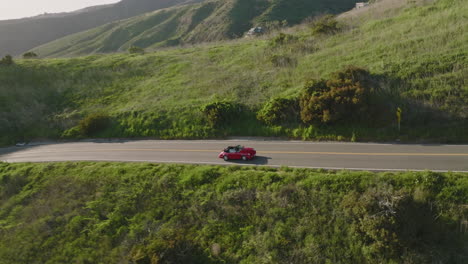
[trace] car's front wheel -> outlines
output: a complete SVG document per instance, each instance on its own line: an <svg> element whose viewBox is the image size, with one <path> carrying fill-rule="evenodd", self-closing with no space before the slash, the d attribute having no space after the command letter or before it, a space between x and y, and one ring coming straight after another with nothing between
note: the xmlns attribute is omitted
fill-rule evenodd
<svg viewBox="0 0 468 264"><path fill-rule="evenodd" d="M242 156L242 160L244 161L247 161L247 156Z"/></svg>
<svg viewBox="0 0 468 264"><path fill-rule="evenodd" d="M223 158L225 161L229 160L229 158L226 154Z"/></svg>

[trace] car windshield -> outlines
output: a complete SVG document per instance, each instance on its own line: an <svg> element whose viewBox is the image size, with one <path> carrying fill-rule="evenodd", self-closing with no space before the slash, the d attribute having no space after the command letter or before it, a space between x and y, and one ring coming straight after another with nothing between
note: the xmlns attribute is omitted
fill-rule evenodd
<svg viewBox="0 0 468 264"><path fill-rule="evenodd" d="M245 146L238 145L236 146L229 146L223 150L225 151L223 152L227 152L232 153L241 151L244 147Z"/></svg>

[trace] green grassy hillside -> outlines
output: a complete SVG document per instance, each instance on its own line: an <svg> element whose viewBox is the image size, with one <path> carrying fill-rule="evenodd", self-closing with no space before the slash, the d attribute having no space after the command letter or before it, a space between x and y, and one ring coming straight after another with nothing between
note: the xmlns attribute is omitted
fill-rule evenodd
<svg viewBox="0 0 468 264"><path fill-rule="evenodd" d="M44 57L56 57L86 55L96 53L106 53L120 51L126 51L131 45L152 49L164 46L172 46L184 44L190 44L236 38L242 36L254 25L273 26L275 21L279 22L286 21L291 25L299 23L306 18L325 13L331 13L336 14L350 9L354 6L355 0L248 0L211 0L196 4L180 6L157 11L121 21L116 22L63 38L34 49L32 50Z"/></svg>
<svg viewBox="0 0 468 264"><path fill-rule="evenodd" d="M365 19L339 20L339 29L328 33L321 33L329 22L317 22L302 25L282 35L273 35L258 39L248 39L182 48L161 50L153 53L101 55L64 59L19 60L12 66L0 65L0 142L11 144L15 141L46 137L50 138L103 137L207 138L231 136L284 136L292 138L320 140L394 140L399 136L401 140L443 142L468 142L467 124L468 110L468 26L468 5L462 0L440 0L420 5L420 2L390 10L378 19L364 12L360 17ZM304 124L291 115L285 124L266 124L256 119L257 112L272 98L298 98L309 79L330 79L333 72L341 71L349 65L365 68L369 72L374 96L370 101L374 107L359 115L368 122L356 122L352 120L342 120L333 124ZM400 133L397 129L395 113L397 106L403 109ZM200 111L207 105L215 108L218 112Z"/></svg>
<svg viewBox="0 0 468 264"><path fill-rule="evenodd" d="M408 172L404 173L331 172L302 169L254 167L226 167L192 166L122 163L80 163L12 164L0 163L0 263L254 263L461 263L468 262L468 238L467 233L468 175L459 173Z"/></svg>

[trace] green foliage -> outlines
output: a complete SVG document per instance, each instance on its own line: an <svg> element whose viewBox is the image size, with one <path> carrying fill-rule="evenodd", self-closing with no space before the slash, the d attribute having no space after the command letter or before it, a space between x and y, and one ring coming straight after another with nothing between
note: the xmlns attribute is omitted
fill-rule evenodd
<svg viewBox="0 0 468 264"><path fill-rule="evenodd" d="M299 114L300 112L298 98L287 98L277 97L270 100L266 103L263 106L257 113L257 119L269 125L275 125L295 123L299 120Z"/></svg>
<svg viewBox="0 0 468 264"><path fill-rule="evenodd" d="M77 126L73 127L64 131L61 136L62 138L69 139L76 139L80 138L84 135L82 131L83 128L80 126Z"/></svg>
<svg viewBox="0 0 468 264"><path fill-rule="evenodd" d="M354 67L349 67L343 71L333 74L332 79L326 81L322 80L317 81L315 80L306 83L304 90L300 98L301 114L301 120L305 123L331 123L339 121L363 120L370 115L370 97L373 89L369 86L370 75L366 70Z"/></svg>
<svg viewBox="0 0 468 264"><path fill-rule="evenodd" d="M318 18L312 22L311 27L313 34L325 34L329 35L338 33L341 29L339 24L337 20L331 15L326 15Z"/></svg>
<svg viewBox="0 0 468 264"><path fill-rule="evenodd" d="M270 32L275 31L277 31L283 28L287 28L289 23L285 20L281 21L273 21L263 22L262 24L266 30Z"/></svg>
<svg viewBox="0 0 468 264"><path fill-rule="evenodd" d="M294 139L392 141L399 137L404 142L468 142L468 95L466 85L467 41L463 33L468 25L464 15L467 7L463 0L440 0L435 2L423 1L397 8L378 2L370 13L364 9L344 14L335 19L346 25L338 34L316 36L306 25L289 29L284 38L279 36L277 45L270 39L261 38L187 46L183 48L163 49L147 48L156 51L142 56L135 56L127 53L29 61L17 60L14 67L0 67L0 144L12 144L22 139L47 138L58 138L62 135L78 135L72 129L81 119L80 113L91 113L98 109L104 109L114 118L108 130L95 136L129 137L178 138L205 138L235 136L250 136L289 137ZM264 106L268 100L279 95L299 96L306 80L335 79L330 75L348 65L358 65L367 69L372 74L372 86L377 88L370 101L370 113L362 114L369 123L357 120L339 121L325 125L293 124L276 126L266 125L256 119L256 111ZM146 48L151 39L165 35L176 21L185 21L187 26L172 35L170 39L195 43L209 36L218 39L225 27L207 29L199 26L206 18L215 23L219 5L224 6L223 12L231 10L221 1L202 2L196 9L187 9L184 14L170 10L150 13L151 23L159 21L163 33L140 34L148 29L142 20L125 22L134 25L126 32L127 24L109 40L104 32L115 24L91 31L100 39L85 48L72 44L68 50L57 44L56 48L63 51L59 56L86 54L94 52L126 51L131 44L124 40L134 32L145 38L141 46ZM199 108L213 101L215 97L240 102L246 106L238 116L242 116L223 125L222 133L209 124ZM399 136L394 112L398 105L405 111ZM289 9L281 8L285 12L302 8L297 2L290 4L270 1ZM192 28L197 33L185 39L178 34ZM277 66L285 56L295 66ZM309 6L316 5L317 1L302 1ZM45 52L34 50L43 57L49 55ZM249 9L248 1L243 1L244 8ZM98 49L104 45L108 49L104 51ZM274 10L281 11L275 4Z"/></svg>
<svg viewBox="0 0 468 264"><path fill-rule="evenodd" d="M144 54L145 52L146 51L142 48L137 46L131 46L128 50L129 53L132 54Z"/></svg>
<svg viewBox="0 0 468 264"><path fill-rule="evenodd" d="M283 45L292 43L297 41L298 37L290 34L286 34L281 32L281 33L276 36L270 40L270 45L274 47L281 46Z"/></svg>
<svg viewBox="0 0 468 264"><path fill-rule="evenodd" d="M463 173L409 172L400 173L388 172L382 173L314 170L283 167L279 168L228 166L207 166L136 163L112 163L71 162L65 163L21 164L0 163L0 263L116 263L120 262L143 263L393 263L465 263L468 258L466 226L468 195L468 175Z"/></svg>
<svg viewBox="0 0 468 264"><path fill-rule="evenodd" d="M229 122L235 120L238 116L241 110L241 106L235 103L227 101L217 101L210 103L206 104L199 109L203 114L209 124L213 127L220 127L224 125L228 125Z"/></svg>
<svg viewBox="0 0 468 264"><path fill-rule="evenodd" d="M83 119L79 122L78 127L82 135L87 136L93 136L109 127L111 118L107 114L101 113L93 113L88 115ZM64 136L74 136L77 131L73 129L68 132L74 134L68 134L68 133Z"/></svg>
<svg viewBox="0 0 468 264"><path fill-rule="evenodd" d="M26 59L28 59L37 58L38 56L35 52L29 51L31 52L27 52L23 54L23 58Z"/></svg>
<svg viewBox="0 0 468 264"><path fill-rule="evenodd" d="M14 63L13 59L11 55L7 55L3 57L0 61L0 66L9 66L14 64Z"/></svg>
<svg viewBox="0 0 468 264"><path fill-rule="evenodd" d="M344 197L342 205L345 207L345 214L353 219L352 225L362 239L363 252L367 258L396 259L400 257L412 259L417 263L424 263L431 262L430 257L417 254L416 252L421 252L429 250L435 246L434 241L445 241L449 239L444 233L436 219L430 215L432 210L430 207L434 202L433 192L421 186L417 187L415 192L410 192L402 189L394 191L393 186L379 186L367 190L362 194L352 193ZM425 193L421 196L420 192Z"/></svg>

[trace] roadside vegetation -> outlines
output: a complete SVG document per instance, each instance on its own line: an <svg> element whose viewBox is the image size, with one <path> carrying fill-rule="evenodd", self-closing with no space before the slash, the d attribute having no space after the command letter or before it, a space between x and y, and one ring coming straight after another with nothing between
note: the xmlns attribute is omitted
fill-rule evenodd
<svg viewBox="0 0 468 264"><path fill-rule="evenodd" d="M345 16L337 18L326 16L309 21L299 26L263 37L146 52L129 52L118 54L56 59L15 60L11 65L0 65L0 143L6 144L40 138L125 137L149 137L167 139L223 138L229 136L257 136L280 137L310 140L389 141L399 139L404 142L468 142L468 63L467 20L468 6L461 0L441 0L437 1L419 1L390 10L378 19L367 13L360 13L361 20ZM396 115L397 108L402 109L401 128L399 132ZM88 130L85 124L92 121L97 129Z"/></svg>
<svg viewBox="0 0 468 264"><path fill-rule="evenodd" d="M74 163L12 164L0 163L0 263L282 263L468 263L468 228L468 175L461 173L447 173L425 172L380 173L260 167L172 165L141 163L99 163L82 162Z"/></svg>

